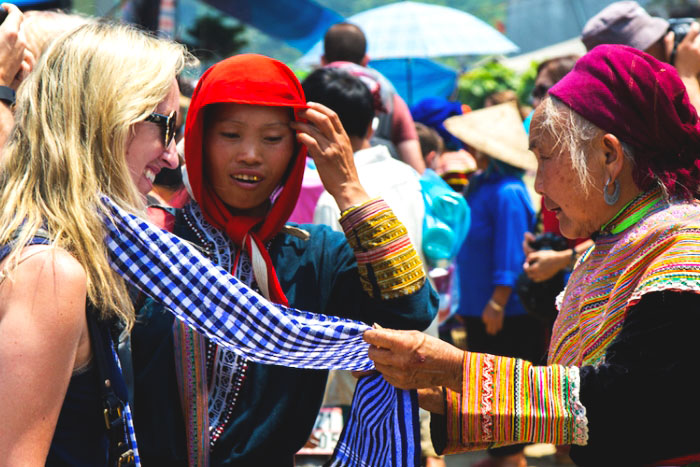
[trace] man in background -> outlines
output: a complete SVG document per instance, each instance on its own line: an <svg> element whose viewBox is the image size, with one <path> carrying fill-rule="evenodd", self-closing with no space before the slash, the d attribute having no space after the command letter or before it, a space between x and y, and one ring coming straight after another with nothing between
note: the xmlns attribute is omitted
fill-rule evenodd
<svg viewBox="0 0 700 467"><path fill-rule="evenodd" d="M360 79L341 69L335 68L321 68L310 74L302 84L306 98L311 101L323 104L336 112L350 140L355 156L355 163L360 181L370 197L380 197L384 199L407 229L409 237L425 266L421 247L423 223L425 210L418 173L410 166L391 157L385 145L372 145L370 141L374 132L372 123L375 115L372 93ZM348 372L332 371L329 377L324 405L347 405L351 403L355 380ZM335 200L325 191L320 197L314 215L314 223L327 225L337 231L343 232L338 222L340 212ZM429 419L427 413L422 415L421 443L423 456L429 467L444 467L444 460L435 454L429 435ZM428 330L437 336L437 325L435 321Z"/></svg>
<svg viewBox="0 0 700 467"><path fill-rule="evenodd" d="M322 65L342 68L355 75L355 70L347 64L353 64L363 68L360 73L364 73L379 83L380 89L376 90L376 98L382 101L384 113L380 115L379 125L375 132L376 136L390 141L395 145L400 159L421 173L425 168L413 120L405 101L398 95L389 81L377 71L367 67L370 58L366 55L367 43L365 35L358 26L344 22L332 26L326 33L324 39L324 54L321 59Z"/></svg>

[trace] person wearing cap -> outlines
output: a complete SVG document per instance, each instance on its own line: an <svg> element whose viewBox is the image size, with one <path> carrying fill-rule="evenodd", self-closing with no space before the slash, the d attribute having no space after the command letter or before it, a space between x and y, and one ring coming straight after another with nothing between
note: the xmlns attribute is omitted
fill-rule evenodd
<svg viewBox="0 0 700 467"><path fill-rule="evenodd" d="M523 307L513 289L525 258L521 246L523 234L533 228L535 216L531 200L522 178L526 170L534 170L536 166L535 158L527 149L527 138L517 106L513 101L447 119L444 123L446 129L473 149L481 172L472 176L465 194L471 213L471 227L456 259L459 287L459 305L456 312L466 327L468 350L476 352L484 352L537 361L545 354L542 326ZM512 465L525 467L524 444L489 450L490 457L478 465L491 466Z"/></svg>
<svg viewBox="0 0 700 467"><path fill-rule="evenodd" d="M693 106L700 112L700 83L698 79L700 72L700 23L694 22L687 34L678 45L674 55L674 32L669 30L669 23L665 19L651 16L635 1L619 1L609 5L588 21L583 28L581 40L589 51L601 44L618 44L627 45L646 52L661 61L669 63L675 67L685 87Z"/></svg>
<svg viewBox="0 0 700 467"><path fill-rule="evenodd" d="M548 365L539 367L523 360L461 350L421 335L390 330L369 330L364 335L376 367L390 383L403 388L419 388L420 405L433 412L433 442L448 453L522 441L572 445L571 458L579 465L684 465L700 460L697 390L699 384L697 330L700 326L700 204L693 199L700 188L700 121L676 71L642 51L619 45L600 45L580 59L572 71L549 90L549 95L535 113L529 144L538 161L535 187L559 218L562 232L569 238L591 236L596 244L581 257L558 304L559 312L550 346Z"/></svg>

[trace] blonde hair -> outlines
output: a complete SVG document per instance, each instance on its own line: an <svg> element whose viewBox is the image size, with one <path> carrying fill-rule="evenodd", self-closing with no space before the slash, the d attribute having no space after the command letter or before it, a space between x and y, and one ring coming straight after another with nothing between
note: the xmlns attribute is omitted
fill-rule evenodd
<svg viewBox="0 0 700 467"><path fill-rule="evenodd" d="M89 17L78 14L70 14L59 11L31 10L24 13L24 19L22 26L27 43L27 47L34 55L37 60L41 57L53 40L65 33L73 30L84 24L96 21Z"/></svg>
<svg viewBox="0 0 700 467"><path fill-rule="evenodd" d="M16 124L0 161L0 246L16 241L8 258L10 269L16 265L23 246L41 228L46 230L54 245L70 252L86 270L88 297L104 317L116 316L130 328L134 320L134 311L124 282L110 267L104 240L106 209L99 196L106 194L117 204L131 212L143 212L143 200L130 176L125 156L127 141L134 124L145 119L167 95L177 74L181 72L191 58L181 45L153 37L126 25L95 23L85 25L60 37L49 47L43 59L18 90Z"/></svg>

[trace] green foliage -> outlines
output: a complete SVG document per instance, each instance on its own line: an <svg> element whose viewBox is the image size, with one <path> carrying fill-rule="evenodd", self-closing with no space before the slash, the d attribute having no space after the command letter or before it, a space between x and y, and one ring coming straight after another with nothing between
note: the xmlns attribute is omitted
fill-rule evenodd
<svg viewBox="0 0 700 467"><path fill-rule="evenodd" d="M458 81L458 99L464 103L475 109L483 107L484 101L486 97L496 92L507 90L515 90L518 86L518 77L514 71L497 62L490 62L480 67L473 69L463 74Z"/></svg>
<svg viewBox="0 0 700 467"><path fill-rule="evenodd" d="M242 48L247 45L247 41L242 37L246 30L245 25L224 20L221 16L217 16L210 14L206 14L198 17L193 27L186 32L195 40L192 42L187 42L186 44L193 54L203 62L217 61L235 54Z"/></svg>
<svg viewBox="0 0 700 467"><path fill-rule="evenodd" d="M533 61L528 69L519 76L518 82L518 87L515 89L518 95L519 101L521 104L530 105L531 101L531 96L537 72L538 62Z"/></svg>
<svg viewBox="0 0 700 467"><path fill-rule="evenodd" d="M500 63L493 61L471 70L461 75L458 81L458 100L468 105L474 110L483 107L485 98L498 91L512 90L516 91L519 101L522 105L529 105L532 90L536 73L537 63L533 62L529 69L520 75L511 69Z"/></svg>

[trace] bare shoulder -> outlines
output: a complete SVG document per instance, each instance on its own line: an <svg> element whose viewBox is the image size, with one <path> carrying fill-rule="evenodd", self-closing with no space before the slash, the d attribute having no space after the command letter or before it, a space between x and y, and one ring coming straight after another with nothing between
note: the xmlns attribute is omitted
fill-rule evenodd
<svg viewBox="0 0 700 467"><path fill-rule="evenodd" d="M44 245L34 245L24 248L20 257L19 263L13 274L17 278L30 279L34 276L38 280L52 280L59 279L64 286L69 286L73 283L85 285L87 277L84 269L77 259L67 251L61 248Z"/></svg>
<svg viewBox="0 0 700 467"><path fill-rule="evenodd" d="M86 362L90 356L85 306L87 284L85 271L78 261L66 251L58 248L35 245L22 250L20 261L0 286L0 395L0 419L4 420L0 432L0 451L8 465L43 465L75 364ZM6 265L0 262L0 269Z"/></svg>
<svg viewBox="0 0 700 467"><path fill-rule="evenodd" d="M84 312L84 306L87 289L87 277L84 268L73 256L64 249L40 245L26 247L22 252L19 264L11 271L0 287L0 319L8 312L23 310L20 312L27 314L26 318L39 318L47 324L59 324L56 320L69 327L80 326ZM0 267L4 268L6 264L0 263Z"/></svg>

